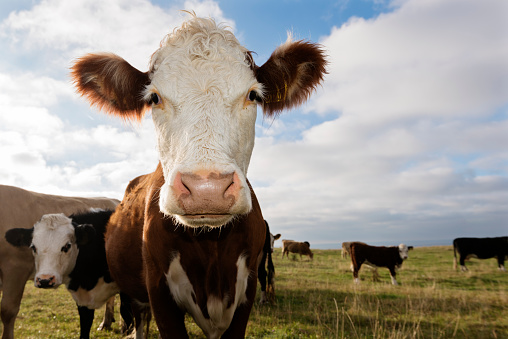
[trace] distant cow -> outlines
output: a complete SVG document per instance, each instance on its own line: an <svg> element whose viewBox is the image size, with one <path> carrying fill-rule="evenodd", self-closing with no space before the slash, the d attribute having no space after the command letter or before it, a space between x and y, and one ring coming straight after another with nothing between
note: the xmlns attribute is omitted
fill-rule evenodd
<svg viewBox="0 0 508 339"><path fill-rule="evenodd" d="M404 260L408 258L408 247L402 243L398 246L384 247L372 246L358 242L353 242L351 245L351 256L353 267L353 275L355 283L359 283L358 273L363 263L369 266L376 267L385 267L389 269L392 282L392 284L397 285L397 282L395 278L396 274L396 269L400 268Z"/></svg>
<svg viewBox="0 0 508 339"><path fill-rule="evenodd" d="M283 258L285 254L289 259L289 253L293 253L301 255L300 256L300 260L302 257L302 255L308 255L311 260L313 259L313 254L311 250L310 249L310 243L306 241L304 242L299 242L291 240L282 240L282 258Z"/></svg>
<svg viewBox="0 0 508 339"><path fill-rule="evenodd" d="M453 240L454 254L454 269L457 269L457 252L459 252L461 269L463 271L467 271L465 264L465 260L472 258L484 259L497 258L498 264L498 268L503 271L505 271L504 262L506 257L508 257L508 236L503 237L483 238L457 238Z"/></svg>
<svg viewBox="0 0 508 339"><path fill-rule="evenodd" d="M246 176L255 140L255 124L258 104L269 117L302 104L322 81L326 72L326 56L321 46L305 41L289 41L277 48L263 65L256 65L249 49L242 46L230 30L208 18L193 17L166 36L153 54L146 72L139 71L119 56L105 53L84 55L72 67L72 77L78 90L94 106L123 119L141 120L148 111L154 122L159 161L154 172L136 180L111 218L106 235L106 252L111 274L122 290L128 289L134 299L150 306L162 338L188 338L184 320L186 312L190 314L208 338L243 338L256 293L258 265L264 242L266 228L259 204Z"/></svg>
<svg viewBox="0 0 508 339"><path fill-rule="evenodd" d="M118 285L112 281L107 264L104 243L104 234L106 225L113 211L106 211L101 210L97 211L77 214L67 217L63 214L46 214L31 229L19 228L10 229L6 233L6 238L8 242L17 247L29 247L32 251L35 261L35 274L34 285L39 288L56 288L64 284L77 304L80 320L80 338L89 338L94 316L94 310L103 306L109 298L119 293ZM128 328L132 321L128 313L124 317Z"/></svg>
<svg viewBox="0 0 508 339"><path fill-rule="evenodd" d="M118 200L106 198L92 198L70 197L42 194L11 186L0 185L0 285L3 289L1 305L1 317L3 324L3 339L14 339L14 325L19 309L26 281L34 277L34 258L29 248L17 248L8 243L5 238L5 232L11 228L32 228L37 221L45 214L54 213L62 213L69 215L78 212L87 211L91 208L114 209L119 202ZM111 326L112 315L108 313L102 326L106 328Z"/></svg>
<svg viewBox="0 0 508 339"><path fill-rule="evenodd" d="M275 292L274 281L275 271L272 258L272 254L274 249L274 241L279 239L282 236L279 234L273 235L270 231L268 224L265 219L266 228L266 232L265 241L263 249L263 254L260 263L258 267L258 279L260 283L261 287L261 294L260 303L271 302L275 302ZM268 286L267 283L267 278L268 280ZM267 267L268 269L268 274L267 271Z"/></svg>

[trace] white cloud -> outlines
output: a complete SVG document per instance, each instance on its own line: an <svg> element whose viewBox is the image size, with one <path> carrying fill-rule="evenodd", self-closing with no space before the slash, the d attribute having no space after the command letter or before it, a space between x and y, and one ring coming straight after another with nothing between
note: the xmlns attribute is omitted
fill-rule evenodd
<svg viewBox="0 0 508 339"><path fill-rule="evenodd" d="M164 9L146 0L113 0L109 1L95 0L48 0L39 3L29 10L12 12L0 27L3 36L9 38L14 48L22 48L32 51L49 51L57 58L52 61L59 67L63 64L69 64L69 60L90 52L106 51L115 53L123 57L140 70L146 70L150 55L158 48L163 37L181 24L189 16L179 10L195 11L200 16L212 16L219 22L226 22L234 29L234 22L225 18L217 3L209 0L201 1L177 1L168 9Z"/></svg>
<svg viewBox="0 0 508 339"><path fill-rule="evenodd" d="M283 225L279 232L293 234L295 225L319 226L332 225L326 234L316 234L314 238L378 240L403 239L426 221L428 230L422 237L453 237L455 227L462 227L463 234L471 234L480 224L491 229L506 215L508 196L508 161L505 150L508 143L506 109L508 102L508 25L506 19L508 4L497 1L401 1L394 11L369 20L354 18L321 40L329 52L331 64L323 89L311 100L310 110L322 113L339 112L340 118L314 126L303 132L301 140L280 142L265 133L257 141L250 171L251 180L264 188L258 191L265 217ZM470 220L463 227L455 223L465 219ZM485 219L473 221L473 216L480 215Z"/></svg>
<svg viewBox="0 0 508 339"><path fill-rule="evenodd" d="M481 224L483 232L499 230L499 221L506 218L508 195L507 111L508 103L508 36L505 17L507 3L500 0L392 1L394 11L369 20L355 18L333 30L321 42L328 48L331 65L324 86L306 107L308 119L300 121L282 116L279 120L258 122L256 143L249 173L266 218L286 238L338 243L345 240L392 241L451 237L455 228L471 235ZM145 0L82 1L46 0L34 5L30 10L14 12L0 25L0 47L9 52L0 63L0 175L2 182L46 193L121 197L128 181L139 175L152 171L157 163L152 123L149 116L138 126L125 126L114 120L86 110L84 100L76 97L67 77L68 67L72 59L89 52L110 51L118 54L143 71L163 36L180 24L187 16L178 9L195 10L198 15L210 16L235 28L234 21L226 18L215 1L180 1L163 9ZM329 121L311 124L316 112Z"/></svg>

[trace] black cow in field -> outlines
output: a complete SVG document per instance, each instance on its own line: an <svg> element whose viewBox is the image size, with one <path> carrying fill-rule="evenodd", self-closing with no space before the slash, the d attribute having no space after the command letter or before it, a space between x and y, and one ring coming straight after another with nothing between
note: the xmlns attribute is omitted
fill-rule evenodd
<svg viewBox="0 0 508 339"><path fill-rule="evenodd" d="M398 285L396 278L396 269L400 268L404 260L408 258L409 247L404 244L397 246L386 247L382 246L372 246L359 242L352 242L350 246L350 255L352 260L353 270L353 275L355 283L359 283L358 273L363 263L364 264L373 268L381 267L385 267L389 269L392 283L394 285Z"/></svg>
<svg viewBox="0 0 508 339"><path fill-rule="evenodd" d="M6 232L6 240L14 246L31 248L35 261L35 274L34 285L39 288L56 288L64 283L77 305L80 319L80 338L89 338L90 332L94 317L94 310L103 306L109 298L120 292L118 286L111 278L106 259L104 236L106 225L113 211L105 211L98 211L75 214L68 217L63 214L46 214L31 229L15 228ZM121 313L126 325L130 326L133 321L127 301L122 297Z"/></svg>
<svg viewBox="0 0 508 339"><path fill-rule="evenodd" d="M467 271L465 264L465 260L472 258L484 259L497 258L498 262L498 266L500 270L505 271L504 262L506 257L508 257L508 236L503 237L483 238L457 238L453 240L454 254L454 269L457 269L457 252L459 253L460 259L459 259L462 271Z"/></svg>
<svg viewBox="0 0 508 339"><path fill-rule="evenodd" d="M274 236L270 231L268 224L265 219L266 228L266 232L265 241L263 249L262 256L260 263L258 267L258 277L261 287L261 294L260 303L264 303L268 301L273 302L275 299L274 281L275 271L273 262L272 258L272 254L274 249L274 241L279 239L281 236L281 234L277 234Z"/></svg>

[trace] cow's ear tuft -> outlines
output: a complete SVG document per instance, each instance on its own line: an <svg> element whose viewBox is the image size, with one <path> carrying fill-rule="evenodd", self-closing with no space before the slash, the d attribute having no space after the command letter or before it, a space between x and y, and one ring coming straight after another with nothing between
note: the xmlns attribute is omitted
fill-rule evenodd
<svg viewBox="0 0 508 339"><path fill-rule="evenodd" d="M9 230L5 233L5 237L7 241L7 242L14 246L19 247L28 247L31 245L33 236L33 228L28 229L20 228L14 228Z"/></svg>
<svg viewBox="0 0 508 339"><path fill-rule="evenodd" d="M274 236L274 240L278 240L281 236L281 234L277 234Z"/></svg>
<svg viewBox="0 0 508 339"><path fill-rule="evenodd" d="M75 230L76 242L78 246L78 247L90 244L93 240L96 234L94 227L90 224L86 224L78 225L75 224Z"/></svg>
<svg viewBox="0 0 508 339"><path fill-rule="evenodd" d="M264 97L261 104L265 115L272 116L280 112L285 109L291 109L305 102L310 96L317 86L321 84L327 71L326 70L327 63L325 52L321 45L302 40L298 41L292 41L289 37L287 42L277 48L272 54L268 61L260 67L255 68L256 79L263 85Z"/></svg>

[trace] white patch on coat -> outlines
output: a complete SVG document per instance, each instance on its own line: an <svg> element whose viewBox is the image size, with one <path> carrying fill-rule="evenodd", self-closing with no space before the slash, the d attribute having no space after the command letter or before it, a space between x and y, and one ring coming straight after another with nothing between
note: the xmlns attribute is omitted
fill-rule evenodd
<svg viewBox="0 0 508 339"><path fill-rule="evenodd" d="M194 289L186 273L181 265L180 258L180 253L177 253L171 263L166 278L172 295L176 303L183 309L192 315L197 324L203 331L207 337L211 339L218 338L226 331L230 324L234 315L236 307L247 300L246 293L248 281L250 273L246 264L246 260L245 256L240 256L237 262L236 293L234 301L228 309L227 305L229 302L229 295L222 300L214 296L209 296L207 303L207 307L210 318L206 320L198 305L193 301Z"/></svg>
<svg viewBox="0 0 508 339"><path fill-rule="evenodd" d="M102 276L98 281L96 285L92 290L88 291L82 288L80 288L76 291L69 290L73 298L78 306L84 306L90 309L97 309L103 306L110 297L116 295L120 291L117 284L115 282L107 283L104 280Z"/></svg>
<svg viewBox="0 0 508 339"><path fill-rule="evenodd" d="M35 263L35 281L40 277L44 278L54 276L55 287L68 282L68 276L74 269L79 251L75 237L75 229L72 224L72 220L63 214L47 214L42 217L40 221L35 224L33 233L32 246ZM71 244L67 252L62 251L62 248Z"/></svg>
<svg viewBox="0 0 508 339"><path fill-rule="evenodd" d="M182 28L167 36L161 44L161 48L153 54L150 66L150 78L151 82L146 91L147 98L156 93L160 98L160 103L152 105L152 116L156 130L159 158L162 165L165 182L161 188L159 203L161 212L188 226L197 226L198 221L210 226L222 226L225 220L230 221L234 214L247 214L252 208L250 193L246 180L246 176L254 144L257 103L248 99L249 93L253 90L262 95L262 85L258 83L246 57L247 49L241 45L230 31L217 26L210 19L197 19L186 22ZM225 219L194 221L187 218L174 193L173 184L177 173L195 173L203 171L222 173L236 173L241 186L240 193Z"/></svg>

